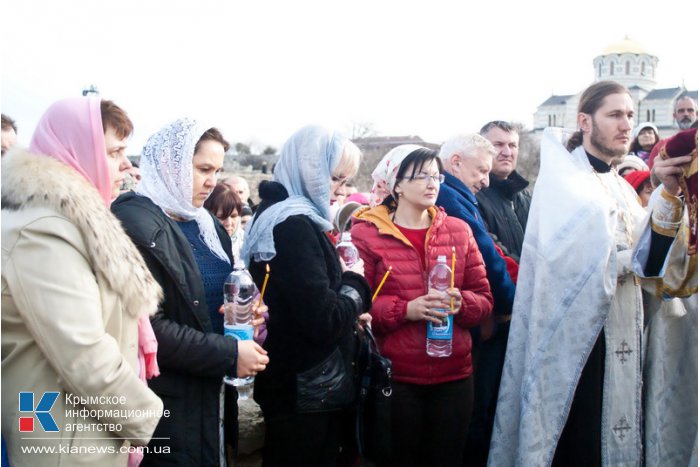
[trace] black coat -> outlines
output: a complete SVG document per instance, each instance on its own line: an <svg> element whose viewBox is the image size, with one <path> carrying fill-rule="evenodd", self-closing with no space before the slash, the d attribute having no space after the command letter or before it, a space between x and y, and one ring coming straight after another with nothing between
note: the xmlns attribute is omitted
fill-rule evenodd
<svg viewBox="0 0 700 467"><path fill-rule="evenodd" d="M163 440L152 440L149 446L170 446L170 454L146 455L142 465L206 466L219 464L219 396L223 376L230 371L234 371L237 359L237 346L230 338L213 332L201 276L189 243L177 224L148 198L129 193L119 197L112 205L112 211L121 221L126 231L141 252L151 272L163 289L164 299L157 313L150 319L158 342L157 357L161 375L148 381L148 385L164 401L164 409L170 411L170 417L162 418L153 436L168 438ZM234 393L228 389L226 416L237 416ZM216 221L217 230L225 251L231 252L230 239L223 228ZM235 436L235 423L232 427Z"/></svg>
<svg viewBox="0 0 700 467"><path fill-rule="evenodd" d="M479 205L479 210L490 233L494 234L496 242L504 248L504 252L519 262L531 201L531 195L526 189L530 183L515 171L505 180L499 180L491 174L489 187L481 190L476 195Z"/></svg>
<svg viewBox="0 0 700 467"><path fill-rule="evenodd" d="M265 371L258 374L255 383L254 396L267 417L282 413L291 413L296 410L297 392L297 375L316 366L327 358L339 346L344 355L350 354L354 345L357 316L371 308L371 292L363 276L350 272L342 272L338 256L328 236L306 216L294 215L274 227L273 233L277 255L269 262L270 274L264 299L269 308L268 332L264 347L268 352L270 361ZM253 221L275 201L286 198L286 190L277 182L263 182L260 193L263 200ZM265 273L265 264L251 261L249 269L257 285L261 287ZM357 301L340 290L346 286L353 290ZM266 188L279 190L274 196L266 192Z"/></svg>

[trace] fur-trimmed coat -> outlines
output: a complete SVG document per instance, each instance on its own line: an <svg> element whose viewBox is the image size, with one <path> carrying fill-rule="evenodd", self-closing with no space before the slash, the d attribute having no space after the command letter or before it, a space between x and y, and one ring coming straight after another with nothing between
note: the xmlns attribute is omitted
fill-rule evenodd
<svg viewBox="0 0 700 467"><path fill-rule="evenodd" d="M160 419L152 413L162 413L163 403L138 377L138 317L155 312L162 294L138 251L104 203L96 189L72 168L50 157L34 155L17 148L5 155L2 162L2 432L7 444L11 465L126 465L128 452L118 452L131 444L146 445ZM46 432L33 412L19 412L18 392L33 392L35 408L45 392L58 391L59 395L49 412L58 426L59 432ZM44 446L57 451L51 455L22 453L21 446ZM81 409L112 411L97 418L80 414ZM33 432L19 432L20 417L33 424ZM91 397L96 399L83 404L76 402ZM21 438L53 438L33 441Z"/></svg>

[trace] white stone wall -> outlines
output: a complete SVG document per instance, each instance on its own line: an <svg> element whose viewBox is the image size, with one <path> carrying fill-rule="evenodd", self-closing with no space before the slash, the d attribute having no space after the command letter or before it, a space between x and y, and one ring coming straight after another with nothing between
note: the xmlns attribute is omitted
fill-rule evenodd
<svg viewBox="0 0 700 467"><path fill-rule="evenodd" d="M549 126L563 127L569 129L576 129L576 114L578 103L579 95L570 97L565 104L540 107L533 117L533 128L539 130Z"/></svg>

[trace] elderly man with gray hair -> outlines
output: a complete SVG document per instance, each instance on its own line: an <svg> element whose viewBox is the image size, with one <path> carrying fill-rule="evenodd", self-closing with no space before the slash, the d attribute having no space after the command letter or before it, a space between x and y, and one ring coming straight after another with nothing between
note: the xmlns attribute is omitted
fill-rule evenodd
<svg viewBox="0 0 700 467"><path fill-rule="evenodd" d="M683 94L678 97L674 103L674 108L673 117L679 128L682 130L690 128L697 119L697 105L694 99L689 94Z"/></svg>
<svg viewBox="0 0 700 467"><path fill-rule="evenodd" d="M249 185L246 179L237 175L230 175L220 179L220 183L224 184L237 194L245 206L248 205L254 214L257 207L249 196L251 194Z"/></svg>
<svg viewBox="0 0 700 467"><path fill-rule="evenodd" d="M509 273L509 268L516 276L517 264L509 258L510 268L485 226L479 211L475 194L488 185L493 159L497 153L495 147L485 138L477 134L467 134L451 138L442 145L439 155L443 163L445 180L438 194L437 205L443 207L448 215L462 219L470 225L485 263L487 274L494 300L494 314L488 323L472 330L475 373L475 390L474 409L463 457L465 465L486 465L501 373L504 361L515 288L514 281Z"/></svg>

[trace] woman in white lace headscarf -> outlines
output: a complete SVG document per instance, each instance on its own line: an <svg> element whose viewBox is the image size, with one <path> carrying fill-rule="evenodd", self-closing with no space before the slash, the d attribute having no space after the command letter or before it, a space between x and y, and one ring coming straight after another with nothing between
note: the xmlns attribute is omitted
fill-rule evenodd
<svg viewBox="0 0 700 467"><path fill-rule="evenodd" d="M228 144L217 129L204 127L190 119L180 119L166 126L148 139L141 158L142 180L135 193L123 194L111 207L142 254L151 271L164 290L164 299L152 322L159 344L158 360L162 375L149 381L149 385L163 400L170 413L157 427L152 444L162 444L162 448L146 454L147 460L184 465L224 465L224 445L221 441L222 419L226 426L225 440L235 446L236 422L235 392L228 386L223 411L220 403L223 376L251 376L264 369L268 359L264 350L252 341L236 342L223 334L223 319L219 311L223 301L223 282L232 269L231 244L226 231L203 206L215 186ZM262 306L257 310L262 313L267 308Z"/></svg>
<svg viewBox="0 0 700 467"><path fill-rule="evenodd" d="M360 160L359 148L339 134L314 125L299 129L285 144L274 172L274 181L260 183L260 205L249 227L241 255L259 287L263 284L266 264L270 269L265 300L270 309L265 348L269 351L270 361L267 370L255 378L255 398L263 410L266 431L263 457L265 465L337 465L341 446L347 446L345 434L352 432L353 418L348 409L356 397L352 374L353 334L359 318L370 308L370 291L363 276L363 266L360 261L349 270L340 260L327 233L333 228L330 219L330 201L344 193L344 183L357 172Z"/></svg>

